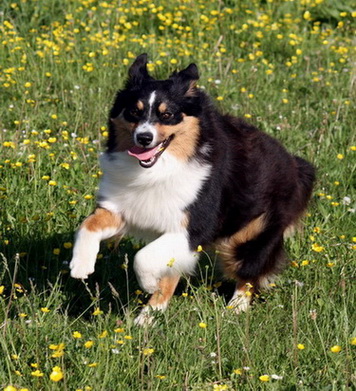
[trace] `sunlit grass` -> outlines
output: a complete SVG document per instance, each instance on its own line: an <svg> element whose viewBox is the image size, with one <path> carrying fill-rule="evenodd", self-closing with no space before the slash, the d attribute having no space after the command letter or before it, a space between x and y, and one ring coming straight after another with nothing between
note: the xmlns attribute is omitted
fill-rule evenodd
<svg viewBox="0 0 356 391"><path fill-rule="evenodd" d="M133 390L342 389L355 387L355 235L355 117L354 27L356 14L350 2L323 0L213 2L182 0L152 2L147 0L127 1L98 1L2 0L0 17L0 257L0 342L3 353L0 362L0 388L7 390ZM75 228L94 208L97 184L101 174L97 159L107 140L107 114L116 91L123 86L129 64L142 52L149 52L149 70L155 77L164 78L173 71L196 61L201 74L199 86L206 89L222 110L245 118L279 139L292 151L312 161L318 169L318 180L303 230L287 242L291 265L268 292L263 292L249 312L238 317L226 306L225 297L232 289L215 268L215 255L202 253L203 261L194 278L182 282L167 312L157 316L156 326L148 330L133 327L134 315L146 300L132 273L132 257L141 244L125 240L118 244L103 244L95 273L86 284L70 279L68 269Z"/></svg>

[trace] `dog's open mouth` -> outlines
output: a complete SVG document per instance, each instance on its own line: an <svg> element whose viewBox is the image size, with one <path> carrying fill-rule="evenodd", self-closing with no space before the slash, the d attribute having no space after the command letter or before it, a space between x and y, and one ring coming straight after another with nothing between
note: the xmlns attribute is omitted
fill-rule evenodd
<svg viewBox="0 0 356 391"><path fill-rule="evenodd" d="M128 150L128 155L136 157L139 161L140 165L145 168L150 168L156 163L158 159L169 145L173 138L173 135L171 135L157 146L152 148L145 148L137 146L134 146Z"/></svg>

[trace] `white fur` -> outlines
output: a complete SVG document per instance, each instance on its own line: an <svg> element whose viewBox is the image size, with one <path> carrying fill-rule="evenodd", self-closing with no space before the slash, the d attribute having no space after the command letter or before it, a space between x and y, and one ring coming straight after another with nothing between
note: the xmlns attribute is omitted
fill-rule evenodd
<svg viewBox="0 0 356 391"><path fill-rule="evenodd" d="M140 166L136 158L128 155L126 151L112 154L103 153L101 157L101 166L104 173L99 187L98 200L98 205L115 213L121 213L126 223L127 232L144 239L149 240L167 232L184 232L185 228L182 223L185 216L184 210L196 199L211 169L209 165L200 163L194 160L187 162L181 161L165 151L152 168L144 168Z"/></svg>
<svg viewBox="0 0 356 391"><path fill-rule="evenodd" d="M143 289L149 293L155 292L158 288L158 283L163 276L172 275L179 275L184 273L189 274L193 271L197 261L197 255L195 251L191 251L189 247L189 243L185 233L166 233L147 245L136 254L134 261L134 269L140 285Z"/></svg>
<svg viewBox="0 0 356 391"><path fill-rule="evenodd" d="M251 296L246 295L246 292L236 289L231 299L228 304L228 307L232 307L236 314L247 311L250 306L251 300Z"/></svg>
<svg viewBox="0 0 356 391"><path fill-rule="evenodd" d="M156 91L153 91L150 96L149 99L148 104L149 102L149 114L148 118L150 118L152 113L153 105L155 101L156 97Z"/></svg>
<svg viewBox="0 0 356 391"><path fill-rule="evenodd" d="M152 134L153 135L153 139L150 144L145 147L149 148L153 147L158 144L158 133L156 129L152 124L147 121L137 126L134 132L134 141L136 145L140 145L140 144L137 139L137 136L142 133L146 133L148 132Z"/></svg>
<svg viewBox="0 0 356 391"><path fill-rule="evenodd" d="M85 227L81 227L77 233L71 263L70 261L71 276L80 279L85 279L94 272L96 259L100 246L100 241L110 238L118 233L116 229L112 228L108 228L104 230L95 232L87 230Z"/></svg>

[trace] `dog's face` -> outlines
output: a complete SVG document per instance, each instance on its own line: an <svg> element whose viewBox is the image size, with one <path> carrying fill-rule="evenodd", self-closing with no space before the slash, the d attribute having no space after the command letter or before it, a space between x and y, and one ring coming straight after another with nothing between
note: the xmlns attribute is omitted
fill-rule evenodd
<svg viewBox="0 0 356 391"><path fill-rule="evenodd" d="M125 88L117 94L116 100L110 114L111 119L110 134L108 145L109 151L127 151L129 155L137 158L141 166L147 168L152 167L167 148L181 158L186 159L193 151L197 140L198 124L198 117L200 110L199 98L195 84L199 77L197 67L192 63L185 69L177 73L172 74L167 80L156 80L149 75L147 69L147 54L142 54L136 58L129 70L129 75Z"/></svg>

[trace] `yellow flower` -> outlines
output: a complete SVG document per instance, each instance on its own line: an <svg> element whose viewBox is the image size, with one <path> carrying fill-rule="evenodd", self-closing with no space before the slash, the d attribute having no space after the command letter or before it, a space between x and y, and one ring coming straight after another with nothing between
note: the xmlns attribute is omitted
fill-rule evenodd
<svg viewBox="0 0 356 391"><path fill-rule="evenodd" d="M0 287L0 295L3 294L3 293L5 289L5 288L2 284Z"/></svg>
<svg viewBox="0 0 356 391"><path fill-rule="evenodd" d="M350 344L352 345L356 345L356 337L354 337L350 340Z"/></svg>
<svg viewBox="0 0 356 391"><path fill-rule="evenodd" d="M263 382L267 382L270 381L270 376L268 375L262 375L258 378Z"/></svg>
<svg viewBox="0 0 356 391"><path fill-rule="evenodd" d="M305 345L303 344L298 344L297 347L299 350L304 350L305 349Z"/></svg>
<svg viewBox="0 0 356 391"><path fill-rule="evenodd" d="M207 328L207 324L203 322L200 322L199 325L200 328Z"/></svg>
<svg viewBox="0 0 356 391"><path fill-rule="evenodd" d="M43 313L46 313L51 312L49 311L51 310L46 307L42 307L41 310Z"/></svg>
<svg viewBox="0 0 356 391"><path fill-rule="evenodd" d="M54 366L50 375L50 379L55 382L57 382L63 379L63 373L60 367L59 366Z"/></svg>
<svg viewBox="0 0 356 391"><path fill-rule="evenodd" d="M102 315L103 313L102 309L101 311L100 308L96 308L92 314L94 316Z"/></svg>
<svg viewBox="0 0 356 391"><path fill-rule="evenodd" d="M103 338L107 337L108 333L105 329L98 337L102 339Z"/></svg>
<svg viewBox="0 0 356 391"><path fill-rule="evenodd" d="M124 332L124 328L117 328L113 330L115 331L113 332L118 333L123 333Z"/></svg>
<svg viewBox="0 0 356 391"><path fill-rule="evenodd" d="M148 356L153 354L154 353L154 349L152 348L147 348L143 349L143 354Z"/></svg>
<svg viewBox="0 0 356 391"><path fill-rule="evenodd" d="M200 245L199 244L196 251L198 252L202 252L203 251L203 247Z"/></svg>
<svg viewBox="0 0 356 391"><path fill-rule="evenodd" d="M90 348L94 345L94 341L90 340L88 340L88 341L84 343L84 347L89 349Z"/></svg>
<svg viewBox="0 0 356 391"><path fill-rule="evenodd" d="M312 250L316 252L320 252L324 251L324 247L323 247L316 243L313 243L312 246Z"/></svg>
<svg viewBox="0 0 356 391"><path fill-rule="evenodd" d="M344 159L344 155L340 153L338 154L337 155L337 159L341 160Z"/></svg>
<svg viewBox="0 0 356 391"><path fill-rule="evenodd" d="M70 242L65 242L63 245L64 248L69 249L73 247L73 244Z"/></svg>
<svg viewBox="0 0 356 391"><path fill-rule="evenodd" d="M59 248L55 248L54 250L53 248L53 254L55 255L59 255L60 253L60 249Z"/></svg>
<svg viewBox="0 0 356 391"><path fill-rule="evenodd" d="M78 339L82 338L82 334L80 332L76 331L75 330L72 334L72 337L76 339Z"/></svg>
<svg viewBox="0 0 356 391"><path fill-rule="evenodd" d="M17 388L13 387L15 386L10 385L6 387L2 390L5 391L17 391Z"/></svg>
<svg viewBox="0 0 356 391"><path fill-rule="evenodd" d="M41 371L37 369L36 371L31 372L31 376L36 377L43 377L44 375Z"/></svg>
<svg viewBox="0 0 356 391"><path fill-rule="evenodd" d="M132 340L133 338L133 337L129 335L125 335L124 338L124 339L128 340Z"/></svg>
<svg viewBox="0 0 356 391"><path fill-rule="evenodd" d="M95 362L93 363L88 364L88 367L92 368L98 366L98 363Z"/></svg>
<svg viewBox="0 0 356 391"><path fill-rule="evenodd" d="M335 345L331 347L330 350L330 351L334 353L338 353L342 350L341 346L337 345Z"/></svg>

